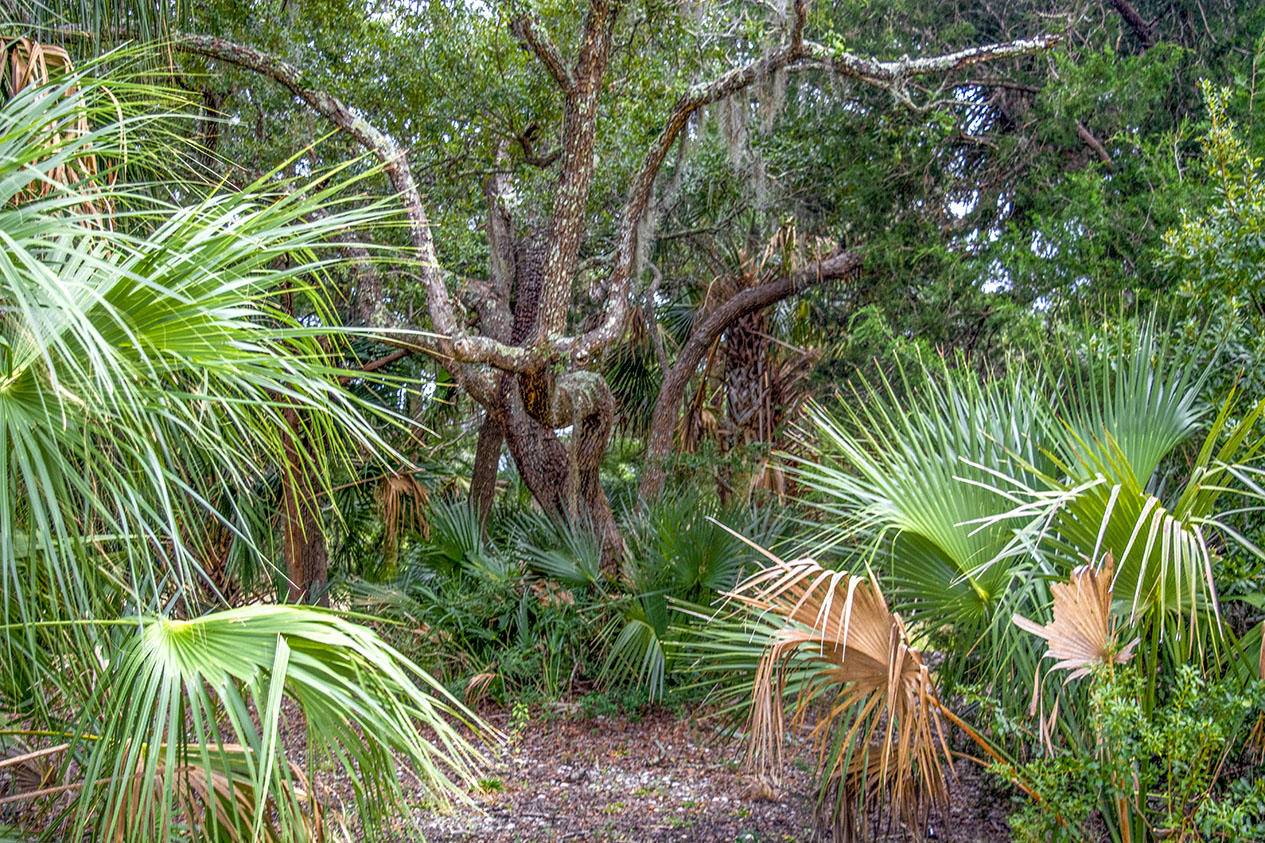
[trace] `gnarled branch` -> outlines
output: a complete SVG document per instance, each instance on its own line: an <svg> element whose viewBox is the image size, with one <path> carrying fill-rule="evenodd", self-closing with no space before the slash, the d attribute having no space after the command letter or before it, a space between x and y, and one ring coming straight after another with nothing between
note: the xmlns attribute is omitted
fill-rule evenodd
<svg viewBox="0 0 1265 843"><path fill-rule="evenodd" d="M442 337L440 343L445 355L463 363L486 363L507 371L522 371L537 365L540 351L510 346L487 337L469 335L460 325L437 258L427 216L405 154L391 139L333 95L308 87L299 69L269 54L223 39L204 35L174 34L170 42L175 49L229 63L260 74L280 84L366 148L379 160L389 180L404 204L409 223L410 235L418 259L420 276L427 292L427 303L433 326ZM470 381L482 378L482 374L472 368L455 374Z"/></svg>
<svg viewBox="0 0 1265 843"><path fill-rule="evenodd" d="M575 90L575 81L562 56L547 34L537 29L535 22L526 14L515 19L510 26L514 35L527 46L540 61L563 92L569 95Z"/></svg>
<svg viewBox="0 0 1265 843"><path fill-rule="evenodd" d="M744 89L775 70L824 69L886 88L916 76L947 72L1002 58L1025 55L1049 48L1058 38L1047 36L973 48L933 57L882 61L831 50L803 39L808 2L796 0L789 41L707 83L695 86L676 103L633 181L624 207L605 313L595 328L579 336L563 336L576 258L583 233L581 224L593 173L593 147L597 102L610 49L611 31L617 10L611 0L591 0L564 121L564 148L545 264L541 317L531 342L523 346L510 345L488 336L471 335L461 326L437 259L427 216L403 150L338 98L303 84L302 71L264 52L206 35L175 34L171 43L175 49L238 65L278 82L375 155L404 203L433 327L442 336L443 354L462 364L487 364L506 372L530 372L560 355L583 365L620 336L630 309L629 290L637 252L637 229L650 201L655 180L671 147L696 111ZM481 394L487 395L492 375L479 365L465 365L456 374Z"/></svg>
<svg viewBox="0 0 1265 843"><path fill-rule="evenodd" d="M1023 56L1048 49L1058 41L1058 36L1047 35L962 50L938 56L883 61L830 50L822 45L802 40L808 3L795 2L790 41L739 67L734 68L709 82L695 86L676 103L659 135L653 143L632 183L624 208L605 316L596 327L581 336L556 342L557 350L583 364L619 337L630 307L629 293L637 250L637 230L651 197L655 180L670 149L693 115L702 108L737 93L778 70L796 71L825 68L837 74L888 89L910 78L952 71L1000 59Z"/></svg>
<svg viewBox="0 0 1265 843"><path fill-rule="evenodd" d="M687 386L710 347L731 326L744 316L753 313L826 280L843 278L855 272L861 265L860 255L853 251L841 251L794 272L743 290L731 297L708 313L694 329L679 353L674 364L666 373L653 409L639 489L642 500L649 500L660 494L666 475L666 461L671 449L678 410Z"/></svg>

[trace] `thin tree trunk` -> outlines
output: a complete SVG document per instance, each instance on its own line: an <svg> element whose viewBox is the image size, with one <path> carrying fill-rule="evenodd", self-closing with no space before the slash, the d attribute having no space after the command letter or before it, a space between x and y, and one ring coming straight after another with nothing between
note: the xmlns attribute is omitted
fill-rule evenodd
<svg viewBox="0 0 1265 843"><path fill-rule="evenodd" d="M470 488L470 502L479 515L480 521L486 530L487 519L495 499L500 457L505 437L501 423L490 413L486 415L480 428L476 448Z"/></svg>
<svg viewBox="0 0 1265 843"><path fill-rule="evenodd" d="M285 415L290 427L290 435L286 435L284 447L286 462L281 476L283 553L289 583L287 599L291 603L312 602L327 606L328 556L318 497L306 477L302 477L303 465L299 449L310 445L304 440L301 423L295 410L287 410Z"/></svg>
<svg viewBox="0 0 1265 843"><path fill-rule="evenodd" d="M843 251L816 262L792 274L741 291L728 299L705 316L683 346L672 368L666 373L653 409L639 489L640 497L645 501L656 497L662 492L678 413L686 388L710 346L724 331L743 317L769 306L824 280L845 277L860 267L860 256L855 252Z"/></svg>

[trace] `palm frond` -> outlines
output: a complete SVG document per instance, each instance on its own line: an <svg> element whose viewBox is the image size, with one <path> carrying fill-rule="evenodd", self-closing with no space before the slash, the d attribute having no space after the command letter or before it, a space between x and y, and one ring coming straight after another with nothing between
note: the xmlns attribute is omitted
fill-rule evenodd
<svg viewBox="0 0 1265 843"><path fill-rule="evenodd" d="M1056 584L1051 589L1053 597L1053 621L1043 626L1017 615L1012 620L1019 628L1046 640L1048 648L1045 656L1057 660L1052 669L1069 671L1066 682L1088 674L1097 666L1130 661L1137 639L1120 648L1116 639L1117 619L1112 616L1112 578L1114 563L1109 554L1100 568L1082 566L1073 571L1069 581Z"/></svg>
<svg viewBox="0 0 1265 843"><path fill-rule="evenodd" d="M301 607L254 605L184 620L160 617L136 619L106 671L94 705L83 714L84 784L74 825L112 839L121 828L127 840L165 840L177 818L197 805L215 808L203 817L187 816L196 823L237 830L248 817L255 834L270 823L278 840L306 839L319 825L320 810L309 781L330 760L353 775L358 806L368 825L402 805L398 765L402 760L435 798L443 800L471 781L479 757L451 721L474 724L476 719L434 681L368 629L327 612ZM286 741L287 726L302 738L309 773L303 774ZM282 708L287 701L296 707L300 723Z"/></svg>
<svg viewBox="0 0 1265 843"><path fill-rule="evenodd" d="M751 739L749 761L768 776L781 769L785 729L783 702L788 671L800 684L795 703L795 720L804 718L813 702L822 701L826 713L813 730L823 761L823 798L832 799L845 836L873 810L883 808L902 818L912 829L925 820L928 808L947 801L946 766L951 764L934 683L921 655L909 645L903 622L889 608L874 579L826 569L810 558L786 562L775 558L772 565L742 582L728 596L754 613L775 615L784 622L766 646L755 674L749 729Z"/></svg>
<svg viewBox="0 0 1265 843"><path fill-rule="evenodd" d="M21 90L0 106L0 444L0 667L5 709L64 732L83 775L73 806L72 833L140 840L169 839L179 822L211 835L303 839L322 834L310 780L330 762L352 772L367 835L400 803L397 759L408 762L437 799L468 779L476 758L450 721L467 715L440 687L366 628L316 610L260 605L200 616L199 583L215 584L201 562L210 523L230 533L234 545L258 551L249 514L278 471L312 495L329 494L331 473L365 453L392 455L374 424L396 421L343 386L363 374L343 367L341 335L322 289L323 276L341 261L332 234L391 218L385 203L348 198L362 176L322 172L312 184L260 181L240 191L128 180L137 158L159 166L166 150L161 123L179 117L152 108L169 100L140 85L109 83L71 73ZM283 738L287 699L303 716L302 759ZM126 145L137 133L157 141L134 155ZM293 439L319 444L294 455Z"/></svg>

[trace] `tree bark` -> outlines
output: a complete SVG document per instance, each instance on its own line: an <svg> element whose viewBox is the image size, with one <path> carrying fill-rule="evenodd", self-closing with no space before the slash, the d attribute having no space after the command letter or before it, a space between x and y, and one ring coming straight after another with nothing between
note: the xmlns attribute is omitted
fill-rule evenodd
<svg viewBox="0 0 1265 843"><path fill-rule="evenodd" d="M642 500L652 500L661 493L666 477L667 459L670 453L679 408L687 386L710 347L726 329L743 317L773 304L825 280L843 278L860 268L860 256L856 252L842 251L789 275L738 292L706 315L687 340L661 385L652 414L639 490Z"/></svg>
<svg viewBox="0 0 1265 843"><path fill-rule="evenodd" d="M288 582L287 601L292 603L311 602L327 605L328 557L318 496L305 475L301 449L312 446L305 439L297 411L290 409L284 413L289 429L284 438L284 451L286 462L281 473L283 554Z"/></svg>
<svg viewBox="0 0 1265 843"><path fill-rule="evenodd" d="M938 56L882 61L841 51L805 40L808 0L794 0L786 41L704 83L690 87L673 107L630 184L616 235L617 244L600 317L585 333L567 337L567 313L573 293L579 249L585 235L599 105L620 4L614 0L589 0L574 66L567 67L559 50L527 20L514 28L557 83L565 99L558 181L542 261L515 271L514 338L468 331L447 289L422 199L404 148L337 97L308 85L303 71L267 53L212 36L172 33L171 48L236 65L276 81L374 155L404 205L418 273L425 291L431 325L459 383L496 418L525 481L545 510L574 516L581 507L604 533L618 536L596 473L609 432L608 387L589 369L602 352L623 337L636 278L639 232L664 161L695 113L780 71L822 70L900 94L910 79L1046 50L1058 40L1050 36L971 48ZM662 486L662 461L671 445L672 422L681 392L705 350L730 322L712 324L692 339L665 382L656 411L643 488L657 491ZM761 308L820 278L789 278L744 292L712 314L721 318L735 307ZM572 425L570 452L555 432L557 425ZM294 521L307 518L302 497L295 497ZM499 215L488 235L494 240L507 231ZM511 307L502 295L493 310ZM493 242L494 264L504 252ZM525 335L518 330L520 322L531 327ZM831 258L848 263L853 255Z"/></svg>
<svg viewBox="0 0 1265 843"><path fill-rule="evenodd" d="M501 423L491 414L486 414L480 427L476 447L470 487L470 502L479 516L480 521L486 531L487 519L495 499L496 489L501 453L505 437Z"/></svg>
<svg viewBox="0 0 1265 843"><path fill-rule="evenodd" d="M500 400L488 409L497 416L505 435L506 443L524 482L541 508L552 518L596 531L602 537L604 567L614 568L623 543L600 481L600 465L614 420L614 400L604 379L597 373L579 371L556 377L543 367L539 371L502 375L499 390ZM535 334L542 312L547 239L530 232L515 247L511 343L526 343ZM564 443L555 431L571 426L570 443Z"/></svg>
<svg viewBox="0 0 1265 843"><path fill-rule="evenodd" d="M1156 45L1156 39L1151 24L1146 21L1132 4L1126 0L1110 0L1110 4L1115 8L1138 39L1145 51Z"/></svg>
<svg viewBox="0 0 1265 843"><path fill-rule="evenodd" d="M591 0L585 19L581 44L572 83L565 90L561 165L556 189L549 237L550 243L543 266L544 281L533 346L545 346L553 337L565 335L577 256L584 236L587 204L595 168L594 146L597 126L597 111L610 52L613 26L617 17L618 5L607 0Z"/></svg>

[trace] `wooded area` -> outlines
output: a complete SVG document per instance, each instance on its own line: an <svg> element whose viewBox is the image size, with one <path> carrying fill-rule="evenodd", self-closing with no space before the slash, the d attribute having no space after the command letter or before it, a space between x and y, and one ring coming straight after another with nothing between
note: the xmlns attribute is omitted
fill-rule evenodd
<svg viewBox="0 0 1265 843"><path fill-rule="evenodd" d="M0 840L758 840L779 839L1255 840L1265 837L1265 180L1255 99L1265 44L1265 4L1227 0L872 2L830 0L0 0Z"/></svg>

